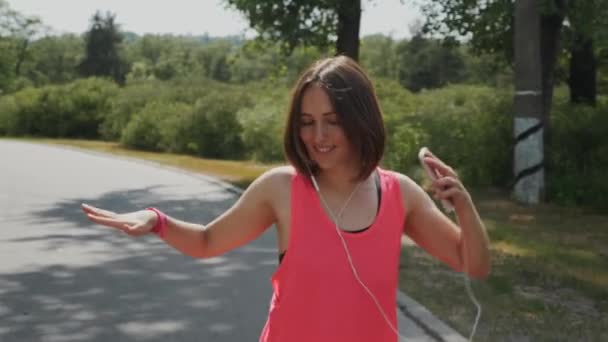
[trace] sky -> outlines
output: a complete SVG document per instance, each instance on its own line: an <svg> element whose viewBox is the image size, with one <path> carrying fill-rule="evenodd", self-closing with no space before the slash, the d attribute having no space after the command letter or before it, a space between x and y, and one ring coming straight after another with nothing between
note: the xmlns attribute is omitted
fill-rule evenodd
<svg viewBox="0 0 608 342"><path fill-rule="evenodd" d="M124 31L130 31L138 34L153 33L163 33L201 35L206 33L213 37L244 34L248 38L254 36L254 32L248 28L247 20L236 10L226 8L223 1L218 0L63 0L7 0L10 7L25 15L34 15L40 17L45 25L50 26L55 33L81 33L87 31L90 17L98 10L104 12L109 11L116 14L116 20ZM399 39L410 36L409 28L420 16L418 11L410 5L401 4L401 0L363 0L363 9L361 21L361 36L380 33Z"/></svg>

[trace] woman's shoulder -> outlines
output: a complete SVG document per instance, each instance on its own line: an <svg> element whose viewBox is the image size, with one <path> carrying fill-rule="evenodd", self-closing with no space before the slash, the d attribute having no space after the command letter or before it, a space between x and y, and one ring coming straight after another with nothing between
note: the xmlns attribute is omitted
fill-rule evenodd
<svg viewBox="0 0 608 342"><path fill-rule="evenodd" d="M273 182L283 183L286 182L290 182L293 176L295 176L297 173L296 169L290 165L284 165L280 166L274 167L264 173L263 176L269 178Z"/></svg>
<svg viewBox="0 0 608 342"><path fill-rule="evenodd" d="M412 201L416 201L424 191L415 181L408 176L402 173L392 170L384 170L385 173L393 177L398 182L401 195L404 205L408 208L412 206Z"/></svg>
<svg viewBox="0 0 608 342"><path fill-rule="evenodd" d="M381 169L381 171L390 177L394 178L399 183L401 190L406 190L411 187L413 186L417 186L417 184L408 176L404 174L397 171L386 169Z"/></svg>
<svg viewBox="0 0 608 342"><path fill-rule="evenodd" d="M297 173L296 169L290 165L285 165L274 167L266 171L255 180L254 184L262 187L266 190L273 193L276 191L287 188L287 190L290 186L292 179Z"/></svg>

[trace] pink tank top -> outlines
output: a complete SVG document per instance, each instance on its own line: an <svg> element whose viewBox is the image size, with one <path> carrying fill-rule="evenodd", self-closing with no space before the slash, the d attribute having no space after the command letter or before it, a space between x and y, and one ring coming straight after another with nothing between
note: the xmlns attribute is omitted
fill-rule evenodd
<svg viewBox="0 0 608 342"><path fill-rule="evenodd" d="M371 298L355 278L334 224L323 208L319 197L306 177L296 172L292 179L291 188L291 221L287 254L271 278L273 291L268 318L260 337L260 342L341 342L398 341L397 336L387 323ZM401 238L405 216L398 179L390 172L379 168L382 198L376 219L368 229L359 233L340 232L346 241L354 264L361 279L376 297L391 323L397 328L396 311L396 297Z"/></svg>

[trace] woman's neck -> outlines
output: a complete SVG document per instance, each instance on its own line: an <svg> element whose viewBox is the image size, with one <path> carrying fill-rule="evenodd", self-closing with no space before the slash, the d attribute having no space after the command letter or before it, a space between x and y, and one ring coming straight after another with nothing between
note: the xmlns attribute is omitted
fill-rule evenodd
<svg viewBox="0 0 608 342"><path fill-rule="evenodd" d="M343 194L348 194L360 183L364 183L359 187L364 187L365 183L367 183L367 179L362 181L360 180L356 180L359 173L359 170L355 168L345 168L343 169L322 170L316 178L320 188L325 192L329 192Z"/></svg>

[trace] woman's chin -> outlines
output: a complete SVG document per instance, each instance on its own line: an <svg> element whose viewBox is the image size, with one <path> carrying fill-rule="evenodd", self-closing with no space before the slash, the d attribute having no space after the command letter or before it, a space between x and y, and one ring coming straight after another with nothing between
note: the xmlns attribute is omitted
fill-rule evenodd
<svg viewBox="0 0 608 342"><path fill-rule="evenodd" d="M330 170L335 168L340 164L336 161L330 160L317 159L316 162L316 163L321 171L325 171Z"/></svg>

